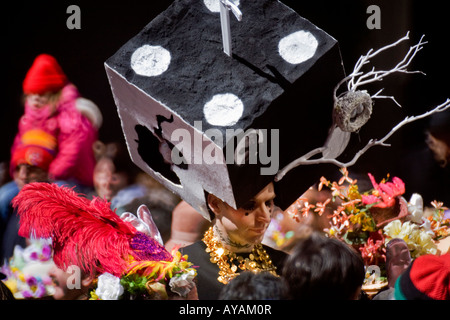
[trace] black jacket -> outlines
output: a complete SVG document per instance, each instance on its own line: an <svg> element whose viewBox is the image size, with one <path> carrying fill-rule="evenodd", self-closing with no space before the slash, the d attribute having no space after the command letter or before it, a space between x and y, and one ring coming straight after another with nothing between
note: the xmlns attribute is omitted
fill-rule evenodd
<svg viewBox="0 0 450 320"><path fill-rule="evenodd" d="M210 261L210 254L205 251L206 247L205 243L202 241L198 241L191 245L180 249L180 251L183 255L187 254L189 263L190 261L195 266L197 266L197 288L199 300L217 300L222 289L225 285L218 281L219 273L219 267ZM288 255L284 252L272 248L264 245L263 246L273 263L277 268L277 274L280 275L286 258ZM245 258L246 254L238 254Z"/></svg>

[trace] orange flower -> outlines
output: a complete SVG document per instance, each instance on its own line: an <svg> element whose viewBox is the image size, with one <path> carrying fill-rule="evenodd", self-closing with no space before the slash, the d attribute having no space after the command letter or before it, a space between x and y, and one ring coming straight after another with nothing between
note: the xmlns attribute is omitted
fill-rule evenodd
<svg viewBox="0 0 450 320"><path fill-rule="evenodd" d="M310 204L308 203L310 202L305 201L304 204L303 208L301 208L301 212L303 217L306 217L308 214L310 210L314 208L314 205Z"/></svg>
<svg viewBox="0 0 450 320"><path fill-rule="evenodd" d="M342 203L342 206L346 207L349 206L353 206L357 203L361 202L363 200L359 199L355 199L344 203Z"/></svg>
<svg viewBox="0 0 450 320"><path fill-rule="evenodd" d="M319 203L321 202L316 203L316 209L315 207L314 212L318 212L319 216L323 216L322 215L324 212L326 208L326 206L331 200L332 199L328 199L323 203Z"/></svg>
<svg viewBox="0 0 450 320"><path fill-rule="evenodd" d="M332 196L335 197L337 196L338 197L342 199L345 199L345 195L341 192L344 190L345 190L345 186L342 186L335 182L333 182L331 188L332 192Z"/></svg>
<svg viewBox="0 0 450 320"><path fill-rule="evenodd" d="M324 185L328 187L330 183L330 181L329 181L324 177L323 176L320 178L320 182L318 187L318 191L321 191Z"/></svg>
<svg viewBox="0 0 450 320"><path fill-rule="evenodd" d="M349 172L348 172L347 168L341 168L340 171L342 173L343 177L339 180L338 184L341 185L346 181L351 184L356 184L357 180L356 179L352 179L348 176Z"/></svg>
<svg viewBox="0 0 450 320"><path fill-rule="evenodd" d="M435 209L440 210L448 210L448 208L442 206L444 205L443 202L439 202L435 200L431 202L431 204Z"/></svg>

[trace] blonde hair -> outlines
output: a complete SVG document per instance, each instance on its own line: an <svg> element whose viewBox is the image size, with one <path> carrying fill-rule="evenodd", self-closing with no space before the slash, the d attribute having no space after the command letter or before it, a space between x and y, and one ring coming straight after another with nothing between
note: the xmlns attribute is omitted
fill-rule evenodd
<svg viewBox="0 0 450 320"><path fill-rule="evenodd" d="M38 94L41 96L45 96L48 98L48 102L47 104L51 106L51 114L52 114L56 111L59 99L60 99L62 91L62 89L55 92L48 92L44 94ZM24 92L22 99L22 105L25 105L25 103L28 97L35 94L25 94Z"/></svg>

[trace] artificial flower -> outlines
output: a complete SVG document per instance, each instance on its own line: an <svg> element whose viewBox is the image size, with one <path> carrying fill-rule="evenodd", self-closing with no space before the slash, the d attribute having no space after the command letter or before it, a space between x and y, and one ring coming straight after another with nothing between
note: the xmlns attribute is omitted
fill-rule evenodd
<svg viewBox="0 0 450 320"><path fill-rule="evenodd" d="M441 209L446 210L449 209L443 206L443 202L439 202L435 200L431 202L431 204L435 209L439 210Z"/></svg>
<svg viewBox="0 0 450 320"><path fill-rule="evenodd" d="M349 218L350 222L354 224L354 225L358 225L361 230L363 231L367 231L371 232L375 231L376 226L374 221L370 214L366 211L361 211L354 215L353 215Z"/></svg>
<svg viewBox="0 0 450 320"><path fill-rule="evenodd" d="M321 191L323 187L324 186L328 187L331 182L326 179L326 178L322 176L320 179L320 182L318 186L318 191Z"/></svg>
<svg viewBox="0 0 450 320"><path fill-rule="evenodd" d="M416 229L413 233L410 239L410 244L413 249L410 255L414 258L424 255L429 254L433 254L433 255L437 254L437 247L435 243L434 243L430 234L421 229Z"/></svg>
<svg viewBox="0 0 450 320"><path fill-rule="evenodd" d="M301 211L302 215L302 217L306 217L309 214L310 210L314 208L315 207L314 205L309 203L310 202L305 201L303 204L303 206L300 211Z"/></svg>
<svg viewBox="0 0 450 320"><path fill-rule="evenodd" d="M422 219L424 214L423 202L423 198L420 194L414 193L411 197L409 202L408 203L408 211L410 215L409 219L413 222L418 223L422 223Z"/></svg>
<svg viewBox="0 0 450 320"><path fill-rule="evenodd" d="M30 244L24 248L18 245L14 247L13 255L1 268L1 272L5 274L7 278L4 282L11 291L16 299L41 298L53 295L55 289L48 272L53 265L51 254L51 240L47 239L30 239Z"/></svg>
<svg viewBox="0 0 450 320"><path fill-rule="evenodd" d="M120 278L117 277L109 273L102 273L98 278L98 283L95 292L99 299L104 300L118 300L123 293L124 289L120 282Z"/></svg>
<svg viewBox="0 0 450 320"><path fill-rule="evenodd" d="M433 201L432 205L434 209L432 214L424 209L422 197L418 194L413 194L408 204L401 196L405 193L405 184L400 178L395 177L390 181L383 179L380 183L376 182L372 174L368 174L369 178L373 185L373 189L363 194L359 192L356 180L349 178L348 172L345 168L341 170L343 177L337 182L331 182L324 177L321 177L318 189L328 188L331 192L331 199L313 204L307 199L302 199L302 203L292 210L293 217L298 219L300 215L325 213L325 209L331 209L332 213L328 217L330 226L323 229L327 236L342 240L360 252L366 266L375 265L385 273L386 269L384 265L386 261L386 244L394 238L399 238L405 241L413 258L426 254L437 254L437 247L435 241L450 236L450 214L441 202ZM377 222L376 218L385 215L385 210L393 211L393 217L386 220L384 224ZM398 200L400 200L400 214L396 214ZM386 276L382 274L381 279ZM385 224L384 228L380 227Z"/></svg>
<svg viewBox="0 0 450 320"><path fill-rule="evenodd" d="M148 281L146 285L147 286L147 290L150 294L153 300L167 300L168 298L168 294L166 289L166 285L160 282L152 282Z"/></svg>
<svg viewBox="0 0 450 320"><path fill-rule="evenodd" d="M352 185L354 185L358 182L357 181L356 179L352 179L348 176L349 174L348 169L344 167L339 170L342 174L343 175L338 182L339 185L341 185L345 182L347 182Z"/></svg>
<svg viewBox="0 0 450 320"><path fill-rule="evenodd" d="M389 237L390 238L396 238L400 233L402 229L402 225L401 221L397 220L394 220L388 224L383 228L385 235Z"/></svg>
<svg viewBox="0 0 450 320"><path fill-rule="evenodd" d="M429 234L432 238L435 237L435 234L433 230L431 225L431 221L427 219L423 219L423 223L418 227L422 229L423 229L425 233Z"/></svg>
<svg viewBox="0 0 450 320"><path fill-rule="evenodd" d="M422 229L417 225L409 221L403 223L399 220L395 220L386 225L383 230L387 238L387 242L395 238L399 238L404 240L408 246L411 253L411 257L415 258L422 255L427 254L437 254L437 247L433 240L431 235L427 231Z"/></svg>
<svg viewBox="0 0 450 320"><path fill-rule="evenodd" d="M320 202L316 203L315 207L314 212L316 212L321 216L324 212L328 203L332 200L331 199L327 199L325 202L321 203Z"/></svg>
<svg viewBox="0 0 450 320"><path fill-rule="evenodd" d="M384 239L381 232L371 232L369 237L363 245L359 247L360 252L362 256L366 266L374 265L378 265L381 261L385 261L386 257L385 255L386 251L384 247Z"/></svg>
<svg viewBox="0 0 450 320"><path fill-rule="evenodd" d="M385 235L389 238L398 238L403 239L407 244L409 240L412 235L414 230L418 228L419 227L415 224L408 221L408 222L403 223L399 220L394 220L388 224L383 228Z"/></svg>
<svg viewBox="0 0 450 320"><path fill-rule="evenodd" d="M332 196L334 197L338 197L342 199L345 199L345 195L343 193L346 188L344 185L339 185L338 183L334 182L331 185Z"/></svg>
<svg viewBox="0 0 450 320"><path fill-rule="evenodd" d="M356 201L356 200L361 201L361 194L360 194L358 189L358 185L354 184L348 187L347 198L351 200ZM352 180L355 181L357 180Z"/></svg>
<svg viewBox="0 0 450 320"><path fill-rule="evenodd" d="M193 289L195 285L193 281L196 275L196 273L194 269L192 269L187 272L175 276L170 279L169 284L170 287L172 292L176 293L180 296L182 297L186 297L189 292Z"/></svg>
<svg viewBox="0 0 450 320"><path fill-rule="evenodd" d="M371 195L362 195L362 200L363 204L374 204L374 207L384 208L391 207L395 205L395 198L405 193L405 185L403 181L398 177L394 177L392 182L381 182L378 184L372 174L368 173L369 177L375 190Z"/></svg>

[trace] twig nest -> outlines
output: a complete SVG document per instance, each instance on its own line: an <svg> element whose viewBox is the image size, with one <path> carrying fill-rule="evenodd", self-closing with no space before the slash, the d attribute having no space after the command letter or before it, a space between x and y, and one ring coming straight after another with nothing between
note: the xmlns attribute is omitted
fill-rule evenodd
<svg viewBox="0 0 450 320"><path fill-rule="evenodd" d="M358 130L369 120L372 113L372 100L369 94L365 91L348 91L336 100L334 108L334 114L335 122L342 131L347 132L355 132Z"/></svg>

